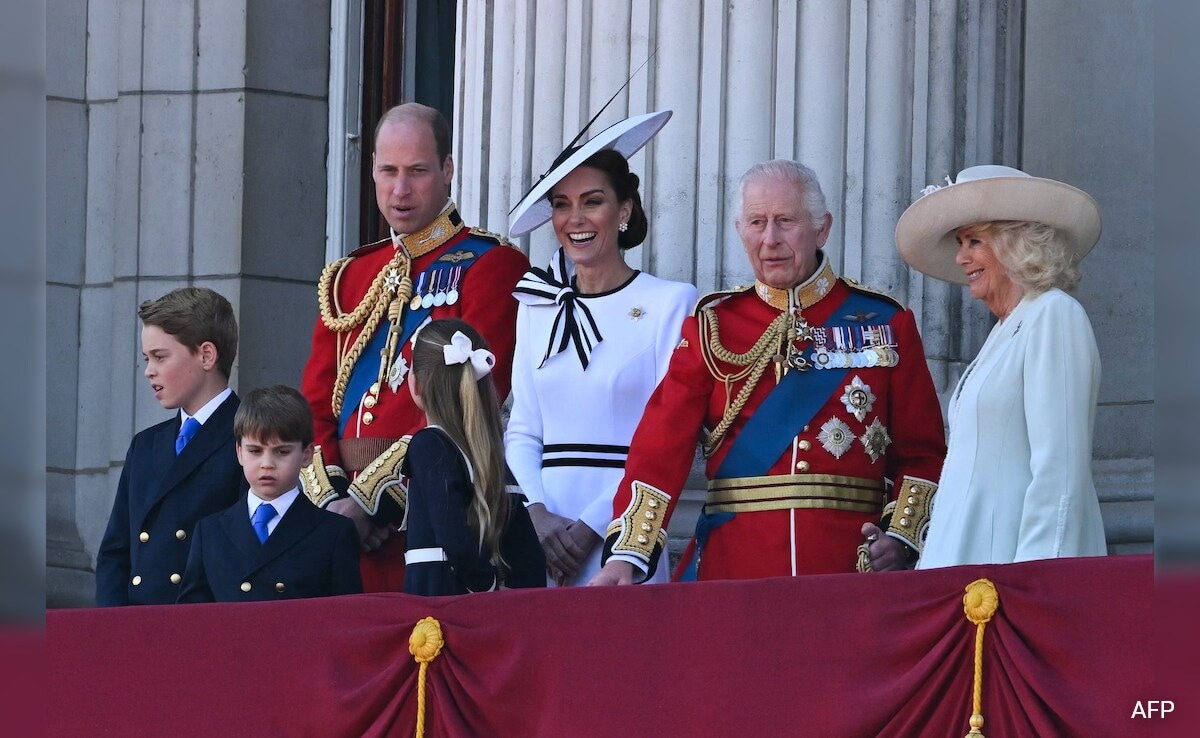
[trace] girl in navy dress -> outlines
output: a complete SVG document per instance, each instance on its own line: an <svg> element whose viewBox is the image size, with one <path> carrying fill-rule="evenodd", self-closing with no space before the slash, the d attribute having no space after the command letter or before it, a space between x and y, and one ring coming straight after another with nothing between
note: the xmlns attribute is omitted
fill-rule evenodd
<svg viewBox="0 0 1200 738"><path fill-rule="evenodd" d="M432 321L418 331L412 354L413 365L408 385L416 405L424 411L430 425L412 435L402 471L408 478L407 547L404 592L422 595L446 595L495 590L504 587L544 586L544 557L529 516L519 498L507 492L500 408L490 373L496 361L479 332L459 318Z"/></svg>

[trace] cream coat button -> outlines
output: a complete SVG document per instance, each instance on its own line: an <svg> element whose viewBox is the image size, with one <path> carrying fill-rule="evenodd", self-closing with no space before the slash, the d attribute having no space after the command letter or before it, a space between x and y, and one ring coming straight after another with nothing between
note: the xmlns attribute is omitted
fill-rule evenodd
<svg viewBox="0 0 1200 738"><path fill-rule="evenodd" d="M139 541L143 543L148 542L150 537L148 532L142 531L139 536Z"/></svg>
<svg viewBox="0 0 1200 738"><path fill-rule="evenodd" d="M807 472L810 467L809 463L806 461L800 461L797 465L797 470L801 472Z"/></svg>
<svg viewBox="0 0 1200 738"><path fill-rule="evenodd" d="M132 580L132 585L137 586L141 584L142 578L139 574L138 576L134 576Z"/></svg>
<svg viewBox="0 0 1200 738"><path fill-rule="evenodd" d="M248 582L243 582L240 586L241 591L246 592L251 592L251 584Z"/></svg>
<svg viewBox="0 0 1200 738"><path fill-rule="evenodd" d="M277 592L283 593L285 589L285 585L281 582L277 582L275 586Z"/></svg>
<svg viewBox="0 0 1200 738"><path fill-rule="evenodd" d="M375 418L371 412L364 412L361 417L362 422L367 425L371 424Z"/></svg>
<svg viewBox="0 0 1200 738"><path fill-rule="evenodd" d="M185 530L181 529L178 529L175 534L176 538L181 541L186 539L187 534Z"/></svg>
<svg viewBox="0 0 1200 738"><path fill-rule="evenodd" d="M170 580L172 584L178 585L181 581L181 576L177 573L175 573L170 576Z"/></svg>
<svg viewBox="0 0 1200 738"><path fill-rule="evenodd" d="M801 440L798 445L800 450L807 451L811 449L811 443L807 440Z"/></svg>

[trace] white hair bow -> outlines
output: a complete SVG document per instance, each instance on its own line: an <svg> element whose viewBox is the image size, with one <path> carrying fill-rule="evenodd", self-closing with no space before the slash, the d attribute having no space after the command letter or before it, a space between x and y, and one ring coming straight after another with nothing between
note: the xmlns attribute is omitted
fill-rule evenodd
<svg viewBox="0 0 1200 738"><path fill-rule="evenodd" d="M475 379L478 380L489 374L495 363L495 355L487 349L473 349L471 340L462 331L456 331L451 338L450 343L443 346L444 358L446 366L470 362Z"/></svg>

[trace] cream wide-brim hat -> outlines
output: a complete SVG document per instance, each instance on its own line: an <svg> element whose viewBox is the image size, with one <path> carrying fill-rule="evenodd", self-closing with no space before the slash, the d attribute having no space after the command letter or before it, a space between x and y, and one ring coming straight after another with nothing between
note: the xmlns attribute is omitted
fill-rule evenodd
<svg viewBox="0 0 1200 738"><path fill-rule="evenodd" d="M514 238L524 235L550 220L553 210L547 196L552 187L595 153L604 149L615 149L627 159L646 145L668 121L672 115L671 109L631 117L614 124L595 136L555 165L543 176L510 213L509 237Z"/></svg>
<svg viewBox="0 0 1200 738"><path fill-rule="evenodd" d="M910 266L927 275L947 282L967 284L967 277L954 260L958 247L956 231L964 226L993 221L1021 221L1042 223L1053 227L1059 231L1077 262L1089 253L1099 239L1102 223L1100 211L1094 199L1080 189L1055 180L1034 177L1014 168L997 165L979 165L962 170L953 184L925 189L925 194L909 206L899 219L896 229L896 242L899 253Z"/></svg>

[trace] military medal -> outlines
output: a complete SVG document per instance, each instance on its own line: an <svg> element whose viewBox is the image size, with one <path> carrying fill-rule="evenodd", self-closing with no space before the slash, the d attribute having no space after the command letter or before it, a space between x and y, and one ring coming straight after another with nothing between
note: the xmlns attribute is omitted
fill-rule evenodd
<svg viewBox="0 0 1200 738"><path fill-rule="evenodd" d="M421 302L421 308L428 309L432 307L434 303L434 296L433 292L435 288L435 283L439 273L435 272L431 277L428 291L423 296Z"/></svg>
<svg viewBox="0 0 1200 738"><path fill-rule="evenodd" d="M412 298L409 304L410 310L418 310L422 305L422 291L423 291L427 274L426 272L422 272Z"/></svg>
<svg viewBox="0 0 1200 738"><path fill-rule="evenodd" d="M434 306L439 307L445 305L447 298L446 291L448 279L442 279L443 276L448 277L450 272L443 270L438 272L438 277L437 282L438 286L433 301Z"/></svg>
<svg viewBox="0 0 1200 738"><path fill-rule="evenodd" d="M454 267L453 278L448 292L446 296L446 305L453 305L458 301L459 297L458 285L461 278L462 266L461 265Z"/></svg>

